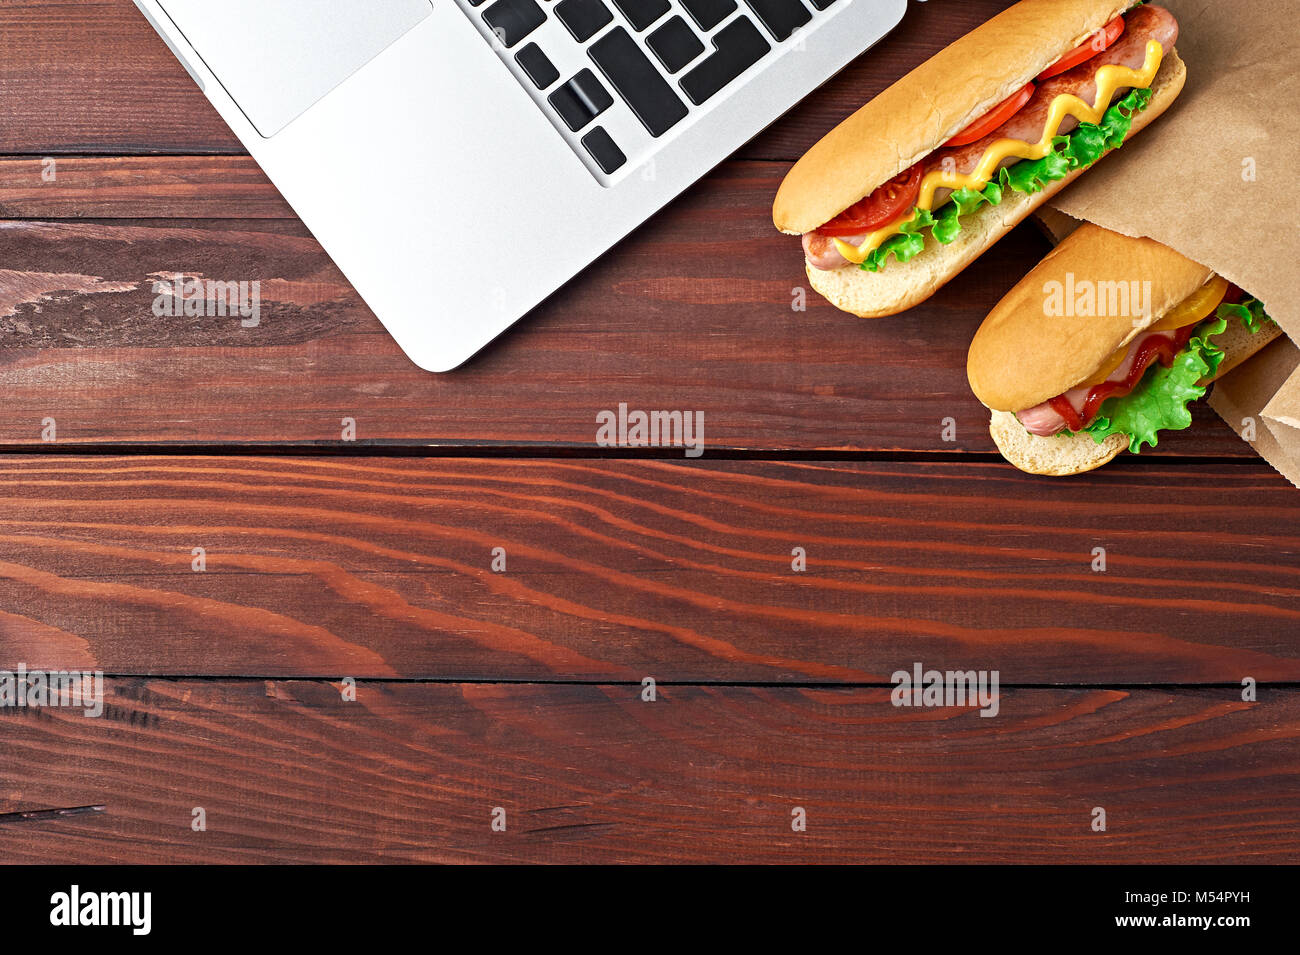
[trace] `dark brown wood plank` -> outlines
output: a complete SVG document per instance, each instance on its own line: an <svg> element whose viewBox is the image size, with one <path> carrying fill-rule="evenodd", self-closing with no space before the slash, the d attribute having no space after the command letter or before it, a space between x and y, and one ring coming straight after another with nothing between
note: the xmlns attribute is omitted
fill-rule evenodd
<svg viewBox="0 0 1300 955"><path fill-rule="evenodd" d="M130 0L59 0L53 2L0 5L0 117L0 154L242 152L241 146ZM1013 0L964 0L960 3L912 3L902 26L874 49L850 64L830 83L741 152L749 158L793 160L828 129L897 78L1007 5Z"/></svg>
<svg viewBox="0 0 1300 955"><path fill-rule="evenodd" d="M971 709L896 709L888 690L659 687L656 702L641 702L640 686L359 684L356 702L345 702L334 685L306 682L237 683L110 679L101 718L62 709L7 711L0 721L7 749L0 765L0 813L103 804L104 813L25 821L0 816L0 844L7 862L881 862L1297 863L1300 692L1265 689L1258 703L1242 703L1238 689L1013 689L1000 692L998 716L984 719ZM806 810L807 832L791 831L793 808ZM489 828L494 807L505 809L506 832ZM195 806L206 810L206 832L190 829ZM1090 828L1098 805L1106 811L1106 832Z"/></svg>
<svg viewBox="0 0 1300 955"><path fill-rule="evenodd" d="M7 3L0 7L0 117L0 153L48 155L66 153L243 152L242 147L190 77L130 0L55 0L51 2Z"/></svg>
<svg viewBox="0 0 1300 955"><path fill-rule="evenodd" d="M146 157L62 156L0 159L0 217L37 219L86 218L234 218L295 218L294 213L250 156L150 156Z"/></svg>
<svg viewBox="0 0 1300 955"><path fill-rule="evenodd" d="M356 419L360 441L421 444L594 447L596 413L607 408L678 409L705 412L707 447L868 451L992 451L987 413L968 391L964 358L970 338L989 308L1048 250L1047 241L1026 223L927 303L898 317L871 322L840 313L807 288L797 241L773 231L766 206L782 172L777 164L735 163L724 168L587 271L462 369L443 377L422 372L408 361L298 220L0 222L0 382L9 412L0 421L0 444L40 443L42 419L55 417L62 442L335 442L344 416ZM261 325L250 330L234 317L154 317L154 280L176 273L218 280L261 282ZM1193 428L1167 436L1151 454L1254 456L1204 405ZM807 294L807 311L791 310L796 294ZM950 442L942 430L947 417L956 425Z"/></svg>
<svg viewBox="0 0 1300 955"><path fill-rule="evenodd" d="M1300 680L1300 519L1291 485L1262 464L1167 468L1119 464L1071 482L1031 479L1004 465L306 458L8 457L0 459L0 660L128 674L622 680L880 682L919 659L928 666L999 668L1006 683L1129 684ZM793 548L805 548L807 571L792 570ZM206 548L206 571L192 570L194 547ZM1106 571L1093 571L1095 547L1106 548ZM506 553L505 573L490 568L497 547Z"/></svg>

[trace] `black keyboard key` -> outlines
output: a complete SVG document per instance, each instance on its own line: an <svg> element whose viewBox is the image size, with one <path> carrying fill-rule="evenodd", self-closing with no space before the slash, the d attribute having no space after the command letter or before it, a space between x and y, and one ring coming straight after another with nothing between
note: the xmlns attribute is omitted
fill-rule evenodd
<svg viewBox="0 0 1300 955"><path fill-rule="evenodd" d="M603 171L607 174L611 174L623 165L627 158L603 127L596 127L583 137L581 141L583 145Z"/></svg>
<svg viewBox="0 0 1300 955"><path fill-rule="evenodd" d="M614 0L615 4L634 29L639 32L645 29L669 11L670 7L668 0Z"/></svg>
<svg viewBox="0 0 1300 955"><path fill-rule="evenodd" d="M681 79L681 86L693 103L699 105L715 94L764 56L771 48L752 21L739 17L712 37L716 50Z"/></svg>
<svg viewBox="0 0 1300 955"><path fill-rule="evenodd" d="M796 29L811 20L811 14L799 0L745 0L746 3L760 19L766 28L779 43L790 37Z"/></svg>
<svg viewBox="0 0 1300 955"><path fill-rule="evenodd" d="M647 37L647 44L669 73L676 73L704 51L704 45L680 16L674 16Z"/></svg>
<svg viewBox="0 0 1300 955"><path fill-rule="evenodd" d="M613 98L590 70L584 69L548 96L549 101L571 131L578 131L613 103Z"/></svg>
<svg viewBox="0 0 1300 955"><path fill-rule="evenodd" d="M516 59L534 85L540 90L548 87L559 78L559 73L545 53L534 43L529 43L514 55Z"/></svg>
<svg viewBox="0 0 1300 955"><path fill-rule="evenodd" d="M616 27L594 42L588 50L590 56L614 88L627 103L653 137L660 136L686 116L689 110L623 27Z"/></svg>
<svg viewBox="0 0 1300 955"><path fill-rule="evenodd" d="M508 48L512 47L542 24L545 20L545 14L534 0L497 0L483 12L482 17L501 43Z"/></svg>
<svg viewBox="0 0 1300 955"><path fill-rule="evenodd" d="M681 0L683 6L702 31L710 31L737 8L736 0Z"/></svg>
<svg viewBox="0 0 1300 955"><path fill-rule="evenodd" d="M809 0L817 10L824 10L830 7L836 0Z"/></svg>
<svg viewBox="0 0 1300 955"><path fill-rule="evenodd" d="M613 15L601 0L562 0L555 7L555 13L577 42L586 42L613 19Z"/></svg>

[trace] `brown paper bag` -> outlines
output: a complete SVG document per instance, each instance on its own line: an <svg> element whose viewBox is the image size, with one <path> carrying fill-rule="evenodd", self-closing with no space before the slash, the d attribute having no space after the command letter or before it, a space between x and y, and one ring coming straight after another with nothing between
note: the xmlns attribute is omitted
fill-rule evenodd
<svg viewBox="0 0 1300 955"><path fill-rule="evenodd" d="M1298 382L1296 369L1300 362L1300 351L1290 339L1283 336L1239 367L1217 381L1208 399L1211 407L1269 463L1295 485L1300 488L1300 430L1272 417L1267 411L1274 397L1289 382Z"/></svg>
<svg viewBox="0 0 1300 955"><path fill-rule="evenodd" d="M1208 266L1260 299L1291 340L1281 339L1217 381L1208 403L1291 483L1300 486L1300 348L1300 287L1295 283L1300 252L1300 191L1295 187L1296 149L1300 142L1300 73L1294 56L1300 37L1300 9L1293 0L1236 0L1232 2L1160 0L1180 21L1179 51L1189 75L1180 99L1141 135L1101 161L1044 208L1040 224L1057 242L1073 229L1072 219L1086 219L1123 234L1151 237Z"/></svg>
<svg viewBox="0 0 1300 955"><path fill-rule="evenodd" d="M1230 2L1163 0L1180 21L1178 48L1189 73L1183 93L1164 115L1114 154L1108 155L1050 203L1060 211L1128 235L1150 237L1211 268L1260 299L1291 338L1300 341L1300 291L1294 279L1300 252L1300 189L1296 189L1296 149L1300 141L1300 73L1295 59L1300 36L1300 10L1294 0L1237 0Z"/></svg>

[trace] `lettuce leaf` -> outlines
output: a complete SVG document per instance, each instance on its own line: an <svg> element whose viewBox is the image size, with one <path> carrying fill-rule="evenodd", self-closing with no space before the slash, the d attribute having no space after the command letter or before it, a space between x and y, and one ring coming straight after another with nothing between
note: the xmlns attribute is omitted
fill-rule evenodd
<svg viewBox="0 0 1300 955"><path fill-rule="evenodd" d="M892 254L901 263L905 263L924 250L925 238L921 230L934 225L936 221L935 217L927 210L916 208L914 217L902 225L900 233L892 236L874 250L859 267L877 271L884 262L884 258L880 259L878 264L873 267L869 266L876 255L889 247L885 257Z"/></svg>
<svg viewBox="0 0 1300 955"><path fill-rule="evenodd" d="M1186 406L1204 395L1207 389L1201 382L1214 377L1225 355L1210 339L1224 331L1230 319L1237 319L1253 334L1272 320L1257 299L1247 297L1241 304L1222 304L1216 309L1214 317L1201 323L1188 343L1177 355L1169 369L1154 363L1133 391L1126 395L1110 399L1102 404L1099 416L1084 431L1100 443L1112 434L1121 433L1129 437L1129 450L1137 454L1144 443L1156 447L1159 430L1182 430L1191 424L1191 415ZM1067 429L1060 434L1074 434Z"/></svg>
<svg viewBox="0 0 1300 955"><path fill-rule="evenodd" d="M935 239L944 244L951 243L961 231L960 217L968 215L986 203L992 206L1000 205L1006 189L1029 194L1041 191L1047 184L1062 179L1072 171L1092 165L1109 149L1120 148L1131 128L1132 116L1148 106L1152 93L1150 89L1134 89L1122 99L1108 108L1099 124L1082 123L1070 134L1053 138L1051 152L1037 160L1023 160L999 171L998 176L981 190L963 189L953 192L949 200L934 212L917 208L912 219L902 226L902 231L871 251L859 267L872 272L879 271L892 256L903 264L924 249L925 237L921 230L929 227Z"/></svg>
<svg viewBox="0 0 1300 955"><path fill-rule="evenodd" d="M1099 444L1112 434L1121 433L1129 437L1129 452L1138 453L1144 443L1156 447L1160 430L1183 430L1191 424L1192 418L1187 406L1205 395L1207 387L1200 382L1214 376L1225 354L1209 340L1227 327L1227 319L1217 316L1202 323L1184 348L1178 352L1170 366L1166 368L1158 362L1153 363L1136 387L1126 395L1106 400L1102 405L1097 419L1084 430Z"/></svg>
<svg viewBox="0 0 1300 955"><path fill-rule="evenodd" d="M1241 304L1222 304L1217 308L1215 313L1216 317L1225 319L1236 318L1253 334L1258 331L1266 324L1274 321L1266 313L1262 304L1259 300L1247 297Z"/></svg>

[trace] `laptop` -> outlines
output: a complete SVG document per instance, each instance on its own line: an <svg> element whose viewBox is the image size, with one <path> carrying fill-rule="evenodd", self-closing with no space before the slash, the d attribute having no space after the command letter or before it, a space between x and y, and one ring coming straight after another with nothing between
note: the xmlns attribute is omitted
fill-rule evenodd
<svg viewBox="0 0 1300 955"><path fill-rule="evenodd" d="M446 371L459 365L589 264L626 238L648 217L901 22L907 0L134 0L261 167L407 355L424 370Z"/></svg>

